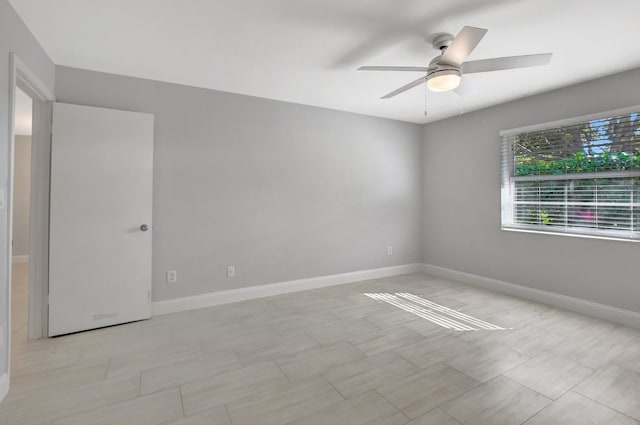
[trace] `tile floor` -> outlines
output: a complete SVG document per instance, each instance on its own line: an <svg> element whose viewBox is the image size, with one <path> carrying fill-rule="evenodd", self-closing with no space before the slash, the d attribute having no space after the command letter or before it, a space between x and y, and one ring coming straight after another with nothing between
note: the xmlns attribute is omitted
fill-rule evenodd
<svg viewBox="0 0 640 425"><path fill-rule="evenodd" d="M286 424L359 425L468 425L472 424L581 425L632 425L640 422L640 331L422 274L414 274L280 296L153 318L146 321L46 340L26 342L25 312L14 310L14 335L11 393L0 406L0 425L94 425L118 424L147 425L282 425ZM394 306L363 295L368 292L408 292L508 329L497 331L480 330L464 332L449 330ZM16 268L13 297L25 299L25 273Z"/></svg>

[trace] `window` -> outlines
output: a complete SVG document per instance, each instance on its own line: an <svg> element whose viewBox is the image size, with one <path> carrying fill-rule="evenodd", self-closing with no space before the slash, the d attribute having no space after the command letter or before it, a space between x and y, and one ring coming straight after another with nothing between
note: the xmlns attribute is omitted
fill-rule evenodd
<svg viewBox="0 0 640 425"><path fill-rule="evenodd" d="M502 228L509 229L560 233L633 240L640 240L640 106L632 111L619 111L520 129L501 132L502 213Z"/></svg>

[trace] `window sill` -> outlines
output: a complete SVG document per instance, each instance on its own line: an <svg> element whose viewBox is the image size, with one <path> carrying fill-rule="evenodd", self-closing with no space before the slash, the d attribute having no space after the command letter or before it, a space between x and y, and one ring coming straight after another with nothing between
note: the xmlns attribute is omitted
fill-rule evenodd
<svg viewBox="0 0 640 425"><path fill-rule="evenodd" d="M556 231L554 231L514 227L508 227L502 226L501 229L503 231L523 233L530 233L557 236L563 236L579 238L606 240L610 241L627 242L636 243L640 242L640 239L635 239L623 237L618 237L610 235L597 235L586 233Z"/></svg>

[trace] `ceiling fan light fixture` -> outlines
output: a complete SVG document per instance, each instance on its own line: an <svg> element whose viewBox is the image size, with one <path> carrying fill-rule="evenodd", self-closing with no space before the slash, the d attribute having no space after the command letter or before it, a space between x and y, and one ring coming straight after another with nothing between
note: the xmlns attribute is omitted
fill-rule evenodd
<svg viewBox="0 0 640 425"><path fill-rule="evenodd" d="M461 79L461 74L460 70L451 68L449 69L439 70L429 74L427 77L427 86L431 91L438 92L444 92L456 89L460 85Z"/></svg>

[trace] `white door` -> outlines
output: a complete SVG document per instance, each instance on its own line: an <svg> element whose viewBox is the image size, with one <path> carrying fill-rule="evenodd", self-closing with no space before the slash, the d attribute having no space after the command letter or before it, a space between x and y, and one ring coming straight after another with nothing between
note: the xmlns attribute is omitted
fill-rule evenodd
<svg viewBox="0 0 640 425"><path fill-rule="evenodd" d="M148 318L151 312L151 294L153 123L153 115L141 113L58 103L54 103L51 167L49 298L49 335L53 336Z"/></svg>

